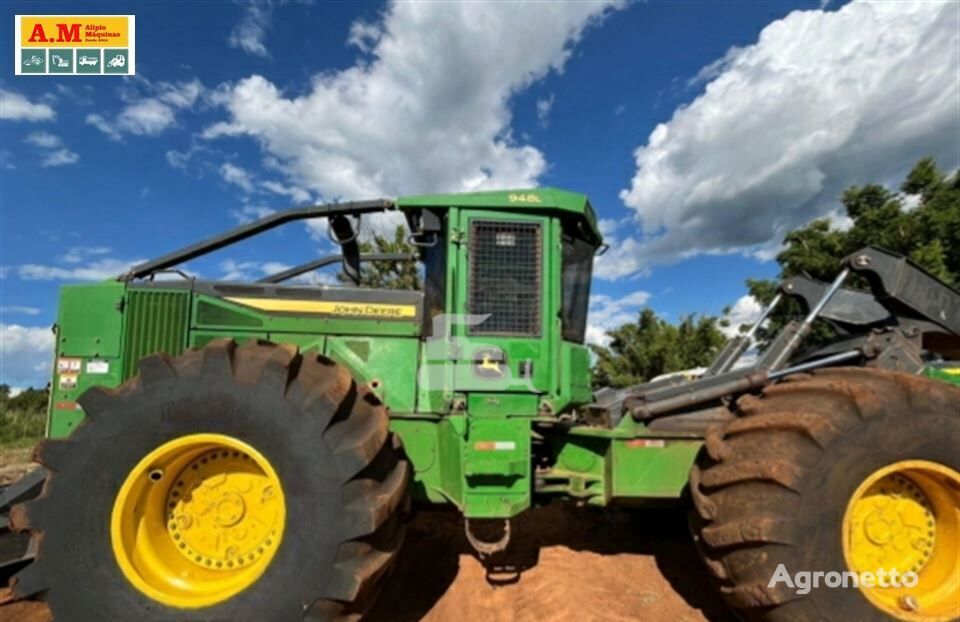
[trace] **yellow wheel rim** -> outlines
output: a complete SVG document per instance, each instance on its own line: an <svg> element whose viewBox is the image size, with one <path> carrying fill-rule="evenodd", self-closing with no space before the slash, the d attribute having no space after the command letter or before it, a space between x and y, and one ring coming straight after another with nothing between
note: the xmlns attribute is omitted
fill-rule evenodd
<svg viewBox="0 0 960 622"><path fill-rule="evenodd" d="M936 463L919 459L898 462L877 470L864 480L852 496L845 513L843 525L843 547L848 570L861 574L896 571L900 576L911 571L917 575L916 586L888 586L859 587L869 601L885 613L897 619L921 622L948 621L960 615L960 472Z"/></svg>
<svg viewBox="0 0 960 622"><path fill-rule="evenodd" d="M162 445L145 456L129 474L116 497L111 518L111 541L116 560L126 578L140 591L156 601L176 608L198 608L219 603L250 587L267 569L281 542L285 521L285 500L280 481L270 463L253 447L232 437L214 434L197 434L177 438Z"/></svg>

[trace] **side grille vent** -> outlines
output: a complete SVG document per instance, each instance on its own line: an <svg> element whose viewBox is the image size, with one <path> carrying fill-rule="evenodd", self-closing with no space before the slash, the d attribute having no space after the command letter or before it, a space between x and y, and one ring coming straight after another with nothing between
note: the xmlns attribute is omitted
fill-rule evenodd
<svg viewBox="0 0 960 622"><path fill-rule="evenodd" d="M130 289L127 293L125 312L127 316L124 335L123 376L124 381L136 374L139 360L144 357L157 352L165 352L176 356L185 349L189 320L189 307L190 293L184 292Z"/></svg>

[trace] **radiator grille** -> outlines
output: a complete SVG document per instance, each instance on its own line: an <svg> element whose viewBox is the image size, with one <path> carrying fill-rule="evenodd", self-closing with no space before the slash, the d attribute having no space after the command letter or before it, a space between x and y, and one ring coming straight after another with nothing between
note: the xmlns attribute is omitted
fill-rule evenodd
<svg viewBox="0 0 960 622"><path fill-rule="evenodd" d="M469 329L470 334L525 335L535 336L539 334L541 298L541 236L539 223L480 221L471 221L470 242L470 286L468 307L471 314L491 314L485 321Z"/></svg>
<svg viewBox="0 0 960 622"><path fill-rule="evenodd" d="M137 373L139 359L157 352L165 352L177 356L185 349L189 322L189 292L144 290L130 289L127 294L125 306L126 317L123 360L123 381Z"/></svg>

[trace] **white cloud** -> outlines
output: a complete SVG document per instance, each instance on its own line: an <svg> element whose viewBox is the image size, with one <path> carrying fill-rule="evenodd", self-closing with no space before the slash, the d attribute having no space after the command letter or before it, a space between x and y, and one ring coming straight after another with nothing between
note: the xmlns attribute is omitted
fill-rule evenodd
<svg viewBox="0 0 960 622"><path fill-rule="evenodd" d="M237 261L230 258L220 262L219 267L222 272L221 279L227 281L248 281L257 279L267 275L282 271L290 268L291 266L278 262L242 261Z"/></svg>
<svg viewBox="0 0 960 622"><path fill-rule="evenodd" d="M256 179L256 175L243 167L228 162L221 165L219 171L222 178L229 183L239 187L248 194L259 193L263 194L270 193L290 198L294 203L305 203L311 199L310 193L296 185L287 185L275 180L266 180L260 181ZM171 155L168 151L168 160L173 165L178 168L185 164L178 156L183 155L178 153L170 160Z"/></svg>
<svg viewBox="0 0 960 622"><path fill-rule="evenodd" d="M176 116L179 111L190 108L194 105L203 93L203 87L198 80L174 83L162 82L154 84L142 78L138 83L147 94L138 93L127 97L128 101L124 109L111 120L99 114L89 114L86 118L86 122L100 130L113 140L120 140L123 134L150 136L158 135L176 123Z"/></svg>
<svg viewBox="0 0 960 622"><path fill-rule="evenodd" d="M52 107L45 103L34 103L30 101L22 94L4 89L0 89L0 119L18 121L22 120L32 122L51 120L55 118L56 114Z"/></svg>
<svg viewBox="0 0 960 622"><path fill-rule="evenodd" d="M48 132L42 131L36 131L31 133L24 139L27 143L40 148L49 149L54 149L60 147L62 143L61 139L57 136Z"/></svg>
<svg viewBox="0 0 960 622"><path fill-rule="evenodd" d="M555 100L555 96L552 92L548 97L544 98L538 99L536 103L536 110L538 122L545 129L549 124L549 116Z"/></svg>
<svg viewBox="0 0 960 622"><path fill-rule="evenodd" d="M13 306L0 306L0 315L20 314L33 316L40 314L40 309L34 307L11 305Z"/></svg>
<svg viewBox="0 0 960 622"><path fill-rule="evenodd" d="M53 354L54 336L49 327L30 327L13 324L0 324L0 381L11 385L41 387L48 383Z"/></svg>
<svg viewBox="0 0 960 622"><path fill-rule="evenodd" d="M227 259L219 262L219 267L222 272L221 279L225 281L247 281L255 278L254 273L262 274L262 270L260 270L260 262L250 261L241 262L231 259Z"/></svg>
<svg viewBox="0 0 960 622"><path fill-rule="evenodd" d="M113 258L104 258L91 261L83 265L57 266L34 264L24 264L16 267L16 273L23 280L53 280L94 281L115 277L127 271L131 267L145 261L144 259L125 260Z"/></svg>
<svg viewBox="0 0 960 622"><path fill-rule="evenodd" d="M79 155L69 149L63 148L49 153L45 155L41 162L41 166L46 167L54 167L68 165L76 163L79 159Z"/></svg>
<svg viewBox="0 0 960 622"><path fill-rule="evenodd" d="M233 259L227 259L219 263L219 267L222 272L220 279L224 281L252 281L287 270L293 266L284 263L273 261L262 262L258 261L237 261ZM293 278L287 283L292 283L312 285L334 285L338 284L335 271L329 270L327 271L312 271Z"/></svg>
<svg viewBox="0 0 960 622"><path fill-rule="evenodd" d="M62 139L58 136L45 131L39 131L30 133L23 141L34 146L40 151L42 157L41 162L41 166L46 167L53 167L67 165L75 163L79 160L79 155L64 146Z"/></svg>
<svg viewBox="0 0 960 622"><path fill-rule="evenodd" d="M510 133L510 97L551 72L561 72L585 28L601 19L612 5L605 3L426 3L396 2L386 7L381 22L352 27L350 41L371 53L349 69L315 76L310 90L302 95L287 95L265 78L256 74L224 90L217 96L229 112L229 120L207 127L205 138L245 135L256 138L267 153L282 165L292 183L326 198L360 198L431 191L446 191L533 185L546 166L544 155L532 145L518 144ZM477 41L508 40L511 45L478 45Z"/></svg>
<svg viewBox="0 0 960 622"><path fill-rule="evenodd" d="M230 215L240 224L246 224L273 214L276 211L268 207L248 205L236 210L231 210Z"/></svg>
<svg viewBox="0 0 960 622"><path fill-rule="evenodd" d="M111 249L107 247L96 246L98 247L74 247L69 249L64 255L60 257L61 261L74 264L83 262L91 257L101 256L109 254Z"/></svg>
<svg viewBox="0 0 960 622"><path fill-rule="evenodd" d="M719 327L721 330L729 339L739 334L742 326L754 324L760 317L764 308L757 299L751 295L747 294L739 298L729 310L725 316L728 325Z"/></svg>
<svg viewBox="0 0 960 622"><path fill-rule="evenodd" d="M222 178L229 183L236 185L248 193L254 192L254 186L251 174L243 168L228 162L223 164L220 168L220 173Z"/></svg>
<svg viewBox="0 0 960 622"><path fill-rule="evenodd" d="M620 224L616 219L599 218L597 222L597 226L601 234L605 237L611 237L614 235Z"/></svg>
<svg viewBox="0 0 960 622"><path fill-rule="evenodd" d="M636 291L619 298L614 298L607 295L594 295L590 297L586 342L592 344L604 346L609 345L611 338L605 333L626 323L636 321L639 311L651 299L651 294L645 291Z"/></svg>
<svg viewBox="0 0 960 622"><path fill-rule="evenodd" d="M271 24L273 9L273 4L268 1L258 0L250 0L244 4L243 15L240 21L233 29L228 38L229 47L240 49L250 54L268 58L270 55L264 43L266 33Z"/></svg>
<svg viewBox="0 0 960 622"><path fill-rule="evenodd" d="M276 181L270 180L260 182L260 186L265 189L276 194L289 197L296 203L303 203L309 201L312 196L307 191L297 186L288 186Z"/></svg>
<svg viewBox="0 0 960 622"><path fill-rule="evenodd" d="M841 191L848 185L896 180L920 157L933 154L946 169L960 164L960 29L960 4L947 2L854 2L835 12L797 11L765 27L755 45L733 50L700 73L709 80L704 93L656 128L635 154L638 171L621 197L642 224L642 234L630 239L641 264L674 260L697 253L748 250L776 245L786 231L831 212Z"/></svg>
<svg viewBox="0 0 960 622"><path fill-rule="evenodd" d="M202 145L197 144L193 144L183 151L171 150L166 151L165 156L168 163L171 167L186 171L191 170L196 170L198 166L190 167L188 166L195 156L203 152L210 152L210 149Z"/></svg>
<svg viewBox="0 0 960 622"><path fill-rule="evenodd" d="M370 52L377 43L382 35L382 31L379 25L366 22L359 19L351 24L348 39L348 43L355 46L365 53Z"/></svg>
<svg viewBox="0 0 960 622"><path fill-rule="evenodd" d="M641 243L631 236L620 239L614 233L604 234L604 242L609 245L606 251L595 259L594 270L594 277L606 280L616 280L626 276L637 274L646 274L649 269L645 262L642 252Z"/></svg>

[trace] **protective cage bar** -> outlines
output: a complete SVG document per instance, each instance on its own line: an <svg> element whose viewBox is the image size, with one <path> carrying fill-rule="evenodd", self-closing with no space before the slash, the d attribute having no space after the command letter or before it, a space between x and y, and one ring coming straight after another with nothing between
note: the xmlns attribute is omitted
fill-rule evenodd
<svg viewBox="0 0 960 622"><path fill-rule="evenodd" d="M511 221L472 220L470 228L469 247L469 290L468 309L470 314L489 315L486 320L469 328L469 334L525 336L536 336L540 335L542 231L540 223Z"/></svg>
<svg viewBox="0 0 960 622"><path fill-rule="evenodd" d="M343 255L330 255L272 274L258 280L257 283L279 283L344 260ZM373 262L377 261L390 262L412 261L417 259L417 255L408 253L368 253L359 255L359 262Z"/></svg>
<svg viewBox="0 0 960 622"><path fill-rule="evenodd" d="M367 213L380 212L396 208L395 202L388 199L377 199L373 200L326 204L291 209L275 213L250 223L237 227L219 235L201 241L160 257L133 267L130 271L117 277L118 281L127 281L145 277L155 272L169 268L254 236L292 221L343 215L356 215Z"/></svg>

